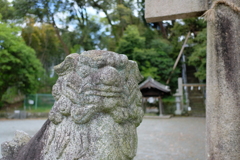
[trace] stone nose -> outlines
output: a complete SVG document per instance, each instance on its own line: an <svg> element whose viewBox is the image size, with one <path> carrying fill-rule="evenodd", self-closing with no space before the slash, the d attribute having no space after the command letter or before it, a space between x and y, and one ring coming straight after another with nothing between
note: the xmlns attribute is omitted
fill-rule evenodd
<svg viewBox="0 0 240 160"><path fill-rule="evenodd" d="M118 71L114 68L110 66L108 66L103 68L98 72L99 78L99 82L106 85L117 86L119 86L121 82L121 77Z"/></svg>

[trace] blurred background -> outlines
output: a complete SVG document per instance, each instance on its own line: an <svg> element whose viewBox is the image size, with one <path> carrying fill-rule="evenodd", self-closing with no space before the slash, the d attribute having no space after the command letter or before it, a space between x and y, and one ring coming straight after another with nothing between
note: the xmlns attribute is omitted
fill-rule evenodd
<svg viewBox="0 0 240 160"><path fill-rule="evenodd" d="M143 108L146 116L138 129L139 146L136 160L155 160L164 159L183 160L204 159L205 119L200 117L205 117L206 47L206 22L201 18L179 19L168 21L161 21L154 23L147 23L144 17L145 9L145 0L25 0L0 0L0 129L0 142L13 139L15 130L24 130L32 136L38 131L46 119L50 110L54 103L54 99L51 94L52 88L58 78L53 69L54 66L62 62L66 56L72 53L81 53L87 50L107 50L127 55L129 59L137 62L141 73L145 77L139 86L143 94ZM24 119L26 118L35 118L28 120L5 120L8 119ZM162 94L149 94L149 91L155 91ZM176 64L176 59L180 55L180 60ZM180 54L180 49L184 47L184 51Z"/></svg>
<svg viewBox="0 0 240 160"><path fill-rule="evenodd" d="M63 61L66 56L72 53L80 53L87 50L108 50L127 55L129 59L137 62L142 75L144 76L144 82L149 77L162 84L167 85L171 91L167 96L162 97L166 114L174 114L176 98L173 95L179 87L178 82L178 77L183 77L183 84L188 83L205 83L206 75L206 23L202 18L180 19L169 21L162 21L155 23L146 23L144 16L144 0L37 0L29 1L25 0L0 0L0 112L1 117L14 117L9 113L15 113L23 117L26 113L21 111L25 110L28 114L41 113L48 113L54 102L51 92L53 84L56 82L57 76L52 67ZM191 102L198 101L197 97L202 96L204 100L204 92L199 95L194 92L192 98L189 94L184 102L188 108ZM172 68L183 45L185 48L177 67L173 70ZM153 109L155 100L146 107L149 109ZM183 44L189 31L190 33L187 43ZM190 84L186 90L194 90ZM205 109L204 102L200 108ZM199 90L199 86L195 86L195 90ZM184 115L190 115L189 112Z"/></svg>

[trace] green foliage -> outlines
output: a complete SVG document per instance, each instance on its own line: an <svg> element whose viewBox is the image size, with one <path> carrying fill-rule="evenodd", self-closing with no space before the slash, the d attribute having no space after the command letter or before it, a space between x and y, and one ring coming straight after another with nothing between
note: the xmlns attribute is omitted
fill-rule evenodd
<svg viewBox="0 0 240 160"><path fill-rule="evenodd" d="M42 71L42 66L40 62L36 57L34 50L27 46L22 38L18 36L20 29L12 25L8 25L4 23L0 23L0 89L1 87L0 96L1 100L3 95L10 87L15 87L23 93L34 93L38 88L38 83L39 85L38 79L41 75Z"/></svg>
<svg viewBox="0 0 240 160"><path fill-rule="evenodd" d="M169 56L168 54L172 51L172 48L168 41L160 38L152 39L150 42L146 43L145 38L145 37L140 36L137 26L129 25L124 33L123 37L119 40L119 45L116 52L127 55L129 59L137 61L140 70L143 76L146 78L150 76L156 80L160 82L165 83L168 78L169 74L171 71L174 62L173 61Z"/></svg>
<svg viewBox="0 0 240 160"><path fill-rule="evenodd" d="M162 83L165 83L168 78L169 74L171 71L173 64L173 60L164 52L163 51L159 52L153 48L151 49L135 49L133 53L137 55L136 58L137 63L138 61L139 68L141 72L144 76L146 78L149 76Z"/></svg>
<svg viewBox="0 0 240 160"><path fill-rule="evenodd" d="M206 78L206 56L207 36L206 29L203 29L202 31L198 33L197 37L194 39L194 43L196 44L193 48L194 50L192 54L190 55L188 64L195 66L197 69L197 73L196 71L195 76L202 80L205 80Z"/></svg>
<svg viewBox="0 0 240 160"><path fill-rule="evenodd" d="M69 54L71 50L79 44L83 50L88 50L95 49L97 43L95 39L98 39L100 33L96 34L100 31L100 26L97 20L87 13L87 8L91 2L86 1L82 0L74 0L76 1L68 0L64 1L60 0L43 0L33 1L29 2L24 0L14 0L13 5L16 9L17 16L25 17L30 15L35 18L36 22L39 22L43 24L50 24L54 29L61 47L63 52L65 52L65 56Z"/></svg>
<svg viewBox="0 0 240 160"><path fill-rule="evenodd" d="M40 93L46 93L51 94L52 90L52 86L56 83L58 77L55 73L54 75L50 77L49 75L45 74L41 76L40 81L40 86L37 92Z"/></svg>
<svg viewBox="0 0 240 160"><path fill-rule="evenodd" d="M115 9L116 12L112 12L111 16L112 20L118 22L118 25L124 27L124 28L130 23L131 19L130 18L132 17L128 16L132 14L132 13L131 9L122 4L118 4Z"/></svg>
<svg viewBox="0 0 240 160"><path fill-rule="evenodd" d="M7 0L0 0L0 10L1 20L6 22L7 20L15 18L14 17L14 8L11 6L9 1Z"/></svg>
<svg viewBox="0 0 240 160"><path fill-rule="evenodd" d="M128 58L132 60L136 60L136 55L134 51L135 48L143 49L144 48L145 38L140 36L140 34L137 27L132 25L129 25L124 33L123 37L120 39L118 48L117 48L116 52L120 54L124 54L128 56Z"/></svg>
<svg viewBox="0 0 240 160"><path fill-rule="evenodd" d="M77 49L78 52L80 52L80 49L85 50L91 50L96 49L97 44L101 43L98 40L101 34L101 33L99 30L101 29L101 25L99 23L100 19L96 18L98 17L90 16L89 14L88 19L86 24L83 24L79 23L72 32L66 29L61 29L63 39L70 49L71 49L75 48L75 50ZM76 48L77 47L78 47L80 48Z"/></svg>
<svg viewBox="0 0 240 160"><path fill-rule="evenodd" d="M55 30L51 25L47 24L41 24L40 26L36 26L33 18L29 18L25 28L23 28L22 31L21 35L28 46L29 46L35 50L37 58L40 60L48 76L49 74L50 76L51 72L52 66L59 63L63 60L64 54L64 52L62 48L59 40L55 32Z"/></svg>
<svg viewBox="0 0 240 160"><path fill-rule="evenodd" d="M206 22L201 18L189 18L191 19L187 19L176 21L172 29L171 28L172 33L170 39L170 40L174 47L174 49L171 55L171 56L176 58L181 48L186 35L189 30L191 32L191 36L189 38L187 43L187 47L185 48L184 53L187 58L187 64L195 67L197 71L194 75L201 80L205 80L206 78L206 43L207 39L206 34Z"/></svg>
<svg viewBox="0 0 240 160"><path fill-rule="evenodd" d="M191 36L190 36L187 44L191 44L190 45L193 43L192 40L193 39L197 36L198 32L202 31L205 27L206 29L206 22L201 18L191 18L189 19L179 20L175 22L173 27L171 30L170 42L173 44L174 48L173 55L171 56L177 57L178 54L181 49L183 42L185 39L185 37L189 31L191 32ZM192 53L186 53L186 50L185 51L186 54L190 54Z"/></svg>
<svg viewBox="0 0 240 160"><path fill-rule="evenodd" d="M24 95L21 94L17 88L18 87L12 87L8 88L6 92L3 94L2 99L3 102L8 102L6 103L12 104L16 102L18 102L22 100L23 100L24 96Z"/></svg>
<svg viewBox="0 0 240 160"><path fill-rule="evenodd" d="M162 22L147 24L144 18L144 6L145 0L123 0L119 1L109 0L53 0L35 0L31 1L21 0L15 0L10 3L6 0L0 0L0 9L4 22L14 21L21 19L24 25L22 32L16 30L15 34L21 34L26 44L35 50L37 58L40 60L45 70L45 74L40 77L41 92L51 92L51 87L55 82L56 76L52 77L52 67L62 61L67 54L74 53L79 53L85 50L100 49L115 51L118 53L127 55L129 59L137 61L140 69L145 78L150 76L162 83L166 82L181 48L187 32L191 30L191 36L188 42L188 47L184 49L184 53L187 57L187 64L192 65L197 68L196 76L203 80L205 76L205 65L206 61L205 54L206 41L204 35L206 24L201 18L194 18L182 20L174 20L170 22ZM173 90L175 84L176 86L181 63L179 65L171 77L170 85ZM24 60L17 58L12 53L7 55L8 59L17 64ZM99 13L104 14L104 17L99 18L99 15L93 15L89 11L90 6ZM21 52L34 53L31 48L26 49L22 48ZM10 66L6 65L4 70L12 70ZM19 38L18 43L22 42L22 38L15 36ZM12 52L9 48L6 54ZM31 80L33 82L36 78ZM38 66L41 65L37 62Z"/></svg>

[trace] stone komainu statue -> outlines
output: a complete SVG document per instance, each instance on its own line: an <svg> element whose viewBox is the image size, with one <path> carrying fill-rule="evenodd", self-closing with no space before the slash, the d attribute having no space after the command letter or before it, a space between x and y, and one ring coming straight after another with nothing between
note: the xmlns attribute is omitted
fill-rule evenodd
<svg viewBox="0 0 240 160"><path fill-rule="evenodd" d="M53 160L57 159L66 160L130 160L135 156L137 147L137 138L136 127L142 122L143 112L141 106L141 100L142 96L137 83L142 79L136 63L127 59L127 56L107 51L88 51L81 54L71 54L60 64L55 67L55 72L60 76L53 88L52 93L56 101L49 114L49 118L35 136L31 139L22 132L17 133L13 141L3 143L2 148L3 160Z"/></svg>

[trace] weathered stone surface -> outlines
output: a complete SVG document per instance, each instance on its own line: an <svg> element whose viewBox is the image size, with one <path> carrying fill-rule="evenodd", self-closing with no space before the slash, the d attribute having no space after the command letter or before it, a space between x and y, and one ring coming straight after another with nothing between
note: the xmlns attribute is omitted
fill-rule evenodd
<svg viewBox="0 0 240 160"><path fill-rule="evenodd" d="M146 0L145 3L145 18L147 22L157 22L165 20L167 20L182 19L187 18L201 16L208 8L208 0L160 0Z"/></svg>
<svg viewBox="0 0 240 160"><path fill-rule="evenodd" d="M233 9L226 5L220 4L215 9L214 21L208 22L208 39L207 62L207 105L206 109L207 125L207 138L206 155L208 160L240 160L240 102L240 61L240 32L239 28L240 24L240 13L235 12ZM227 1L240 7L240 0L227 0Z"/></svg>
<svg viewBox="0 0 240 160"><path fill-rule="evenodd" d="M3 158L4 156L6 160L11 160L14 155L14 153L17 153L21 147L22 147L27 143L28 143L31 138L28 134L22 131L18 131L18 129L15 134L15 136L13 140L11 141L6 142L2 144L1 145L1 151Z"/></svg>
<svg viewBox="0 0 240 160"><path fill-rule="evenodd" d="M136 127L142 122L143 112L141 106L141 93L138 87L138 82L142 79L136 63L129 60L125 55L121 55L113 52L105 51L88 51L81 54L71 54L60 64L55 66L55 70L59 77L56 83L53 87L52 93L56 101L49 114L49 119L35 136L18 152L13 155L13 159L24 160L51 160L55 159L70 160L130 160L135 156L137 147L137 138Z"/></svg>

